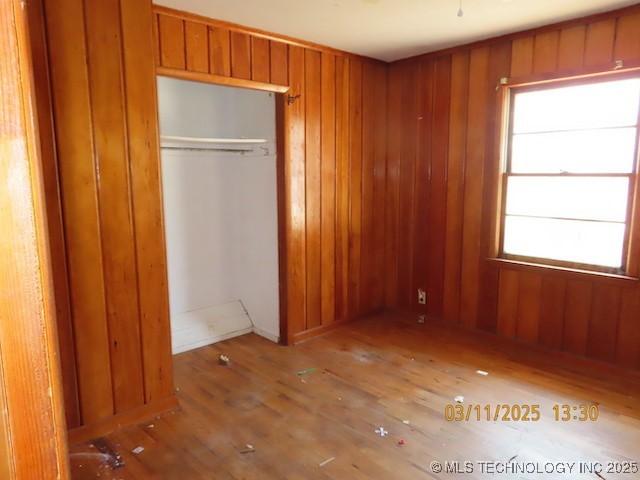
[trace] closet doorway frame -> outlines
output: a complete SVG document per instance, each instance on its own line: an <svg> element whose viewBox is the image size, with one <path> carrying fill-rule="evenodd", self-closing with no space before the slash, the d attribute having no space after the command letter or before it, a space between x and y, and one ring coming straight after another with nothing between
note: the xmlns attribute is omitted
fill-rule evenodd
<svg viewBox="0 0 640 480"><path fill-rule="evenodd" d="M264 91L274 93L275 100L276 126L276 178L277 212L278 252L279 332L279 345L289 345L287 306L287 259L286 236L286 197L285 174L285 137L287 129L286 108L290 87L273 84L216 75L179 70L156 66L156 82L158 77L164 77L222 86ZM160 195L164 198L164 188ZM159 118L156 126L159 130Z"/></svg>

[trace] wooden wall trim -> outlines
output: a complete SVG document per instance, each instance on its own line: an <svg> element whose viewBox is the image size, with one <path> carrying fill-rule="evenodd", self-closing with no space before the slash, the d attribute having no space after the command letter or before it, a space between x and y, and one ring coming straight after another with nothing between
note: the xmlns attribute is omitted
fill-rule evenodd
<svg viewBox="0 0 640 480"><path fill-rule="evenodd" d="M179 403L176 395L172 395L162 399L155 400L151 402L101 420L96 422L69 430L68 435L69 444L74 445L107 435L119 429L135 424L144 422L152 419L161 414L175 410L179 408Z"/></svg>
<svg viewBox="0 0 640 480"><path fill-rule="evenodd" d="M600 283L605 283L623 286L636 286L640 285L640 280L637 278L623 275L611 274L602 272L581 270L557 266L543 265L539 264L501 258L487 258L486 262L492 263L502 268L520 271L533 271L566 278L581 279L588 279Z"/></svg>
<svg viewBox="0 0 640 480"><path fill-rule="evenodd" d="M451 55L460 52L492 45L504 42L517 40L529 36L562 29L567 29L576 26L580 26L589 23L640 13L640 4L630 6L586 16L545 25L489 38L459 45L435 51L396 60L389 63L392 64L411 61L417 59L429 59L441 56Z"/></svg>
<svg viewBox="0 0 640 480"><path fill-rule="evenodd" d="M338 56L347 56L356 57L364 59L367 57L316 43L281 34L271 32L247 26L208 17L185 11L170 8L154 4L153 9L155 13L219 27L233 31L250 35L255 37L282 42L292 46L296 46L318 51L331 53Z"/></svg>
<svg viewBox="0 0 640 480"><path fill-rule="evenodd" d="M206 73L192 72L186 70L176 69L159 66L155 70L158 75L193 81L234 87L268 91L276 93L283 93L289 90L288 86L279 85L268 83L255 81L247 79L241 79Z"/></svg>
<svg viewBox="0 0 640 480"><path fill-rule="evenodd" d="M296 333L292 337L289 344L297 344L324 334L328 333L341 326L357 320L357 318L347 318L347 319L336 321L333 323L326 325L322 325Z"/></svg>
<svg viewBox="0 0 640 480"><path fill-rule="evenodd" d="M53 284L48 239L44 189L40 159L32 60L27 12L22 1L13 0L0 3L0 202L2 239L0 246L0 342L0 472L4 478L48 478L65 479L69 477L61 381L56 330Z"/></svg>
<svg viewBox="0 0 640 480"><path fill-rule="evenodd" d="M494 345L496 349L505 348L513 348L514 343L521 346L525 358L529 356L537 361L544 356L546 362L550 365L561 365L565 369L571 370L577 373L587 371L592 372L596 375L605 377L611 375L625 375L634 380L640 380L640 371L621 364L617 364L583 356L577 355L571 352L561 351L543 344L533 344L514 338L506 338L495 333L478 330L470 330L459 324L452 324L446 320L437 318L429 318L429 322L436 326L455 332L459 335L478 339L484 339ZM405 309L397 308L388 308L387 311L397 315L403 321L412 322L415 317L413 312Z"/></svg>

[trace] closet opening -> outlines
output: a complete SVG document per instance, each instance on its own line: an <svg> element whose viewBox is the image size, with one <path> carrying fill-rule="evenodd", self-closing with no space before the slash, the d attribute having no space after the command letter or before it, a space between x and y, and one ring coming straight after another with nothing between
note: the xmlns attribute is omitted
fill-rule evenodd
<svg viewBox="0 0 640 480"><path fill-rule="evenodd" d="M281 272L284 259L279 240L282 219L282 116L284 99L280 93L157 76L162 182L172 347L173 355L248 333L253 332L275 342L286 342L286 329L281 301L283 296Z"/></svg>

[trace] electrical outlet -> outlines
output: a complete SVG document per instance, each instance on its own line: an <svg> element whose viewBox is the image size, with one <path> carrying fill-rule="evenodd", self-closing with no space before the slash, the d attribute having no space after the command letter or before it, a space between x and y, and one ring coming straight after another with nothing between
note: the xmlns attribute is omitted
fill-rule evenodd
<svg viewBox="0 0 640 480"><path fill-rule="evenodd" d="M422 289L418 289L418 303L424 305L426 305L427 297L426 291Z"/></svg>

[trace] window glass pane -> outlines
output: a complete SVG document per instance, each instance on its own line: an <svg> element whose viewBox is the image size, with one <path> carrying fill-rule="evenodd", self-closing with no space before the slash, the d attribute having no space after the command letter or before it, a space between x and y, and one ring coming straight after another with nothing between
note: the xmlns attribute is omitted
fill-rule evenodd
<svg viewBox="0 0 640 480"><path fill-rule="evenodd" d="M504 252L510 254L580 263L618 268L622 265L622 255L625 224L609 223L506 216L505 221L504 244Z"/></svg>
<svg viewBox="0 0 640 480"><path fill-rule="evenodd" d="M636 125L638 115L638 107L640 96L640 78L570 86L518 93L515 96L513 133L555 131L560 130L628 126Z"/></svg>
<svg viewBox="0 0 640 480"><path fill-rule="evenodd" d="M506 213L512 215L521 215L625 222L627 209L628 177L509 177L507 188Z"/></svg>
<svg viewBox="0 0 640 480"><path fill-rule="evenodd" d="M512 143L511 171L515 173L560 173L564 172L577 173L631 173L633 169L636 137L636 128L621 128L620 129L584 130L553 133L521 134L514 135Z"/></svg>

